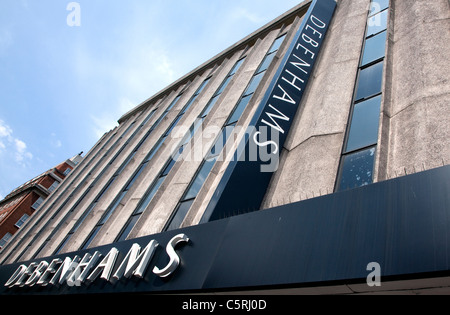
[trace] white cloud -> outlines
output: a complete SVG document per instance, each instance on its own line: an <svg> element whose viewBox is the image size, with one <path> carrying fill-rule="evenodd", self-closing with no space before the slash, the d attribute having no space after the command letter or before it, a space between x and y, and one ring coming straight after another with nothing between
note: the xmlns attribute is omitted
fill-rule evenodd
<svg viewBox="0 0 450 315"><path fill-rule="evenodd" d="M29 152L27 150L27 146L25 142L12 136L13 130L2 120L0 120L0 149L13 154L14 159L18 164L23 165L27 160L31 160L34 156Z"/></svg>
<svg viewBox="0 0 450 315"><path fill-rule="evenodd" d="M16 163L17 161L20 165L25 160L30 160L34 157L33 156L30 152L27 152L27 147L26 143L18 139L14 139L15 146L16 148L15 157Z"/></svg>
<svg viewBox="0 0 450 315"><path fill-rule="evenodd" d="M0 138L5 137L9 138L10 136L11 138L12 130L12 129L1 120L0 121Z"/></svg>

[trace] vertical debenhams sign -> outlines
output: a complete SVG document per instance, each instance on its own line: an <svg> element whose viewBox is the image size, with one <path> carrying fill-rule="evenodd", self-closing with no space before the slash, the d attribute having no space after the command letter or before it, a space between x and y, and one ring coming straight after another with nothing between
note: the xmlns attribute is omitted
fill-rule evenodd
<svg viewBox="0 0 450 315"><path fill-rule="evenodd" d="M237 158L231 162L226 170L202 219L205 222L228 216L229 213L244 211L258 210L273 174L278 168L279 155L301 101L310 76L333 15L336 5L335 0L314 0L311 5L288 50L263 99L258 107L250 124L252 130L249 137L244 139L239 146L240 151L236 153Z"/></svg>

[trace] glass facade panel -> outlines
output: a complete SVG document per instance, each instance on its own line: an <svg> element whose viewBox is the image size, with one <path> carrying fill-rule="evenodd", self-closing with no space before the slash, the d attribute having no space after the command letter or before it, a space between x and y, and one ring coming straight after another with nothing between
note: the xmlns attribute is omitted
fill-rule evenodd
<svg viewBox="0 0 450 315"><path fill-rule="evenodd" d="M215 158L209 160L205 160L200 170L196 176L194 181L192 183L183 200L187 200L193 198L195 198L203 185L204 182L208 176L216 160Z"/></svg>
<svg viewBox="0 0 450 315"><path fill-rule="evenodd" d="M176 162L175 160L171 159L169 163L164 170L160 176L163 177L161 176L166 176L170 171Z"/></svg>
<svg viewBox="0 0 450 315"><path fill-rule="evenodd" d="M245 57L243 58L238 61L230 72L229 76L231 76L235 74L245 60Z"/></svg>
<svg viewBox="0 0 450 315"><path fill-rule="evenodd" d="M219 99L219 95L218 95L214 97L209 101L209 102L207 107L203 110L201 115L199 116L202 118L206 117L214 106L218 99Z"/></svg>
<svg viewBox="0 0 450 315"><path fill-rule="evenodd" d="M278 50L281 46L286 36L287 35L283 35L276 39L271 48L267 54L269 54L273 52Z"/></svg>
<svg viewBox="0 0 450 315"><path fill-rule="evenodd" d="M273 53L267 56L266 57L263 62L260 66L257 72L259 73L264 71L267 70L276 55L276 53Z"/></svg>
<svg viewBox="0 0 450 315"><path fill-rule="evenodd" d="M370 63L375 61L385 56L386 38L386 31L383 32L366 40L362 62L362 66L363 66Z"/></svg>
<svg viewBox="0 0 450 315"><path fill-rule="evenodd" d="M136 223L140 216L133 216L122 233L119 239L117 240L118 242L125 241L131 231Z"/></svg>
<svg viewBox="0 0 450 315"><path fill-rule="evenodd" d="M382 83L383 65L383 61L375 64L361 70L359 77L356 100L360 100L371 96L377 94L381 92Z"/></svg>
<svg viewBox="0 0 450 315"><path fill-rule="evenodd" d="M374 161L376 149L375 147L347 155L343 157L340 181L338 188L339 191L355 188L367 185L373 183L373 175Z"/></svg>
<svg viewBox="0 0 450 315"><path fill-rule="evenodd" d="M378 136L381 95L355 105L347 145L346 152L355 150L372 145L377 143Z"/></svg>
<svg viewBox="0 0 450 315"><path fill-rule="evenodd" d="M387 24L388 10L386 10L373 16L368 19L368 26L367 33L366 37L376 34L386 29L387 28Z"/></svg>
<svg viewBox="0 0 450 315"><path fill-rule="evenodd" d="M233 76L229 76L223 83L220 87L216 93L216 95L221 94L225 89L228 85L231 80L232 80Z"/></svg>
<svg viewBox="0 0 450 315"><path fill-rule="evenodd" d="M247 95L241 99L230 118L228 119L227 124L228 125L235 123L238 121L249 102L252 96L253 95Z"/></svg>
<svg viewBox="0 0 450 315"><path fill-rule="evenodd" d="M176 210L175 211L176 215L172 218L171 222L165 230L168 231L172 230L177 229L181 226L183 220L190 208L195 199L191 199L191 200L180 202Z"/></svg>
<svg viewBox="0 0 450 315"><path fill-rule="evenodd" d="M138 208L136 209L135 214L141 214L145 210L155 194L161 185L165 178L166 177L159 177L156 183L147 196Z"/></svg>
<svg viewBox="0 0 450 315"><path fill-rule="evenodd" d="M371 2L370 16L382 11L387 8L388 8L389 4L389 0L375 0Z"/></svg>
<svg viewBox="0 0 450 315"><path fill-rule="evenodd" d="M252 78L251 82L245 93L245 95L249 95L253 93L254 93L263 77L265 73L266 72L262 72Z"/></svg>

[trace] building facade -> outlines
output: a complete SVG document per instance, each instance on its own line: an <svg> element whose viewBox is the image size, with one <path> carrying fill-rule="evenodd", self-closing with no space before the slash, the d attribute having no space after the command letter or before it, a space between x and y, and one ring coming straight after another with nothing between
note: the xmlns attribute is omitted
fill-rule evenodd
<svg viewBox="0 0 450 315"><path fill-rule="evenodd" d="M0 248L5 247L11 238L40 206L43 202L59 185L64 179L73 169L78 162L82 159L80 155L78 155L37 176L15 189L0 202Z"/></svg>
<svg viewBox="0 0 450 315"><path fill-rule="evenodd" d="M429 220L422 210L430 208L434 200L441 201L428 214L448 227L448 181L450 154L449 106L450 102L449 67L450 13L448 1L357 0L353 1L314 0L305 1L192 71L121 117L118 127L104 135L52 196L43 202L41 209L9 242L0 255L5 294L19 292L25 286L30 294L39 285L67 281L68 287L49 289L50 294L90 292L129 292L131 286L123 278L142 278L138 289L147 292L211 291L282 288L288 289L330 284L366 281L368 266L374 261L393 282L407 274L438 273L440 282L450 269L435 254L433 261L404 265L419 249L408 242L412 227L420 229L417 220ZM440 187L437 191L426 189L410 192L424 180ZM110 283L114 277L121 283L111 288L93 283L99 277ZM433 243L435 251L445 256L450 253L449 245ZM421 215L396 218L410 206ZM167 244L167 256L157 251L158 243ZM365 242L361 255L347 248L360 249L358 239ZM397 252L412 248L397 260L391 261ZM283 270L271 277L265 276L270 269ZM155 254L153 273L147 268ZM400 202L419 197L413 205ZM199 270L194 270L194 259L200 259ZM446 240L449 236L444 227L441 236ZM297 252L316 259L297 257ZM270 254L284 261L279 265ZM86 280L95 284L83 288ZM362 284L366 291L373 288Z"/></svg>

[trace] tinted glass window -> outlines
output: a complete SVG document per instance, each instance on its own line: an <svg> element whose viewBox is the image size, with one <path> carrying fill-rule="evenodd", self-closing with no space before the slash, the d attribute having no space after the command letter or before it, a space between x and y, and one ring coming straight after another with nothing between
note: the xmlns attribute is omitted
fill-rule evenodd
<svg viewBox="0 0 450 315"><path fill-rule="evenodd" d="M361 70L360 72L356 100L359 100L381 92L383 67L383 61L375 64Z"/></svg>
<svg viewBox="0 0 450 315"><path fill-rule="evenodd" d="M135 212L135 214L139 214L143 212L151 201L153 197L154 196L161 185L165 178L166 177L160 177L145 199L139 207Z"/></svg>
<svg viewBox="0 0 450 315"><path fill-rule="evenodd" d="M210 172L215 163L216 159L211 159L209 160L205 160L200 170L196 176L194 181L192 183L186 195L183 199L184 200L195 198L200 190L203 184Z"/></svg>
<svg viewBox="0 0 450 315"><path fill-rule="evenodd" d="M340 191L354 188L366 185L371 184L373 180L373 174L374 160L376 147L350 154L343 157L342 167L340 180L338 189Z"/></svg>
<svg viewBox="0 0 450 315"><path fill-rule="evenodd" d="M222 84L218 91L217 91L215 95L221 94L225 89L228 85L231 80L232 80L233 76L229 76Z"/></svg>
<svg viewBox="0 0 450 315"><path fill-rule="evenodd" d="M269 54L279 49L283 42L285 38L285 36L286 35L282 36L276 39L269 52L267 53Z"/></svg>
<svg viewBox="0 0 450 315"><path fill-rule="evenodd" d="M381 95L357 104L355 104L347 146L347 152L362 148L377 143L381 99Z"/></svg>
<svg viewBox="0 0 450 315"><path fill-rule="evenodd" d="M179 116L172 124L165 134L164 136L166 136L170 134L170 133L173 129L178 123L179 121L183 116Z"/></svg>
<svg viewBox="0 0 450 315"><path fill-rule="evenodd" d="M367 64L383 57L384 57L385 53L386 35L386 31L383 32L377 35L366 40L363 57L362 64L362 65L366 65Z"/></svg>
<svg viewBox="0 0 450 315"><path fill-rule="evenodd" d="M371 2L370 15L373 15L389 7L389 0L375 0Z"/></svg>
<svg viewBox="0 0 450 315"><path fill-rule="evenodd" d="M253 77L251 82L245 93L245 95L248 95L254 93L263 77L265 73L266 72L261 72L261 73Z"/></svg>
<svg viewBox="0 0 450 315"><path fill-rule="evenodd" d="M232 124L238 121L244 111L250 100L252 96L253 95L249 95L242 98L237 106L234 111L230 118L228 119L227 124L227 125Z"/></svg>
<svg viewBox="0 0 450 315"><path fill-rule="evenodd" d="M119 239L118 238L118 242L126 240L127 237L135 225L138 220L140 216L133 216L128 224L122 233Z"/></svg>
<svg viewBox="0 0 450 315"><path fill-rule="evenodd" d="M277 53L273 53L271 54L266 56L264 60L260 66L257 72L258 73L262 72L263 71L267 70L267 69L270 65L276 54Z"/></svg>
<svg viewBox="0 0 450 315"><path fill-rule="evenodd" d="M174 165L176 162L175 160L171 159L170 160L170 161L168 165L166 167L161 175L161 176L165 176L169 173L171 169Z"/></svg>
<svg viewBox="0 0 450 315"><path fill-rule="evenodd" d="M235 74L242 64L244 62L245 58L243 58L238 61L230 72L229 76L231 76Z"/></svg>
<svg viewBox="0 0 450 315"><path fill-rule="evenodd" d="M367 23L368 23L367 37L382 31L386 29L387 27L387 22L388 10L386 10L373 16L369 18Z"/></svg>
<svg viewBox="0 0 450 315"><path fill-rule="evenodd" d="M209 101L208 106L203 110L201 115L199 116L203 118L207 116L211 110L212 109L219 98L219 95L217 95Z"/></svg>
<svg viewBox="0 0 450 315"><path fill-rule="evenodd" d="M167 231L172 230L179 228L182 223L183 220L189 210L191 206L194 201L194 199L191 200L182 202L181 202L176 210L175 209L176 213L175 215L172 219L170 224L169 225L166 229Z"/></svg>

